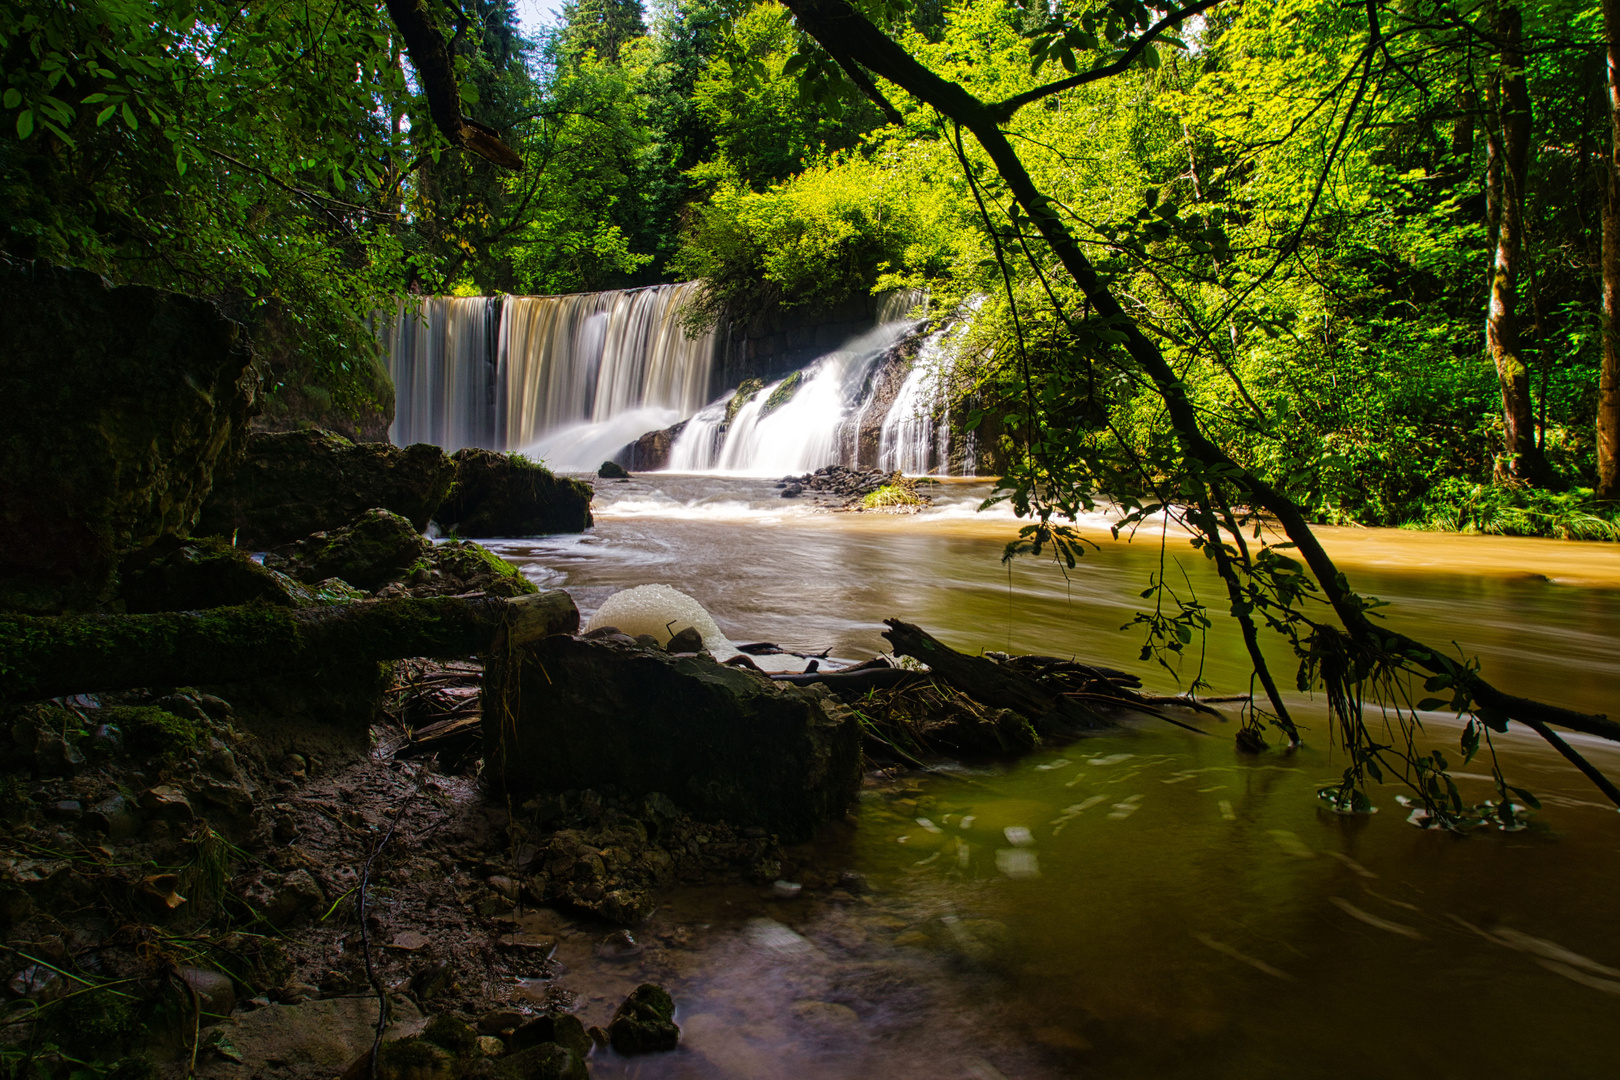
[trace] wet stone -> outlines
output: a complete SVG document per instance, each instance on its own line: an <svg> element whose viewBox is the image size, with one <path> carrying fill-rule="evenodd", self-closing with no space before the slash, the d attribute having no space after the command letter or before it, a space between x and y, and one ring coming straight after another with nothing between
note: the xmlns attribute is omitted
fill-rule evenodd
<svg viewBox="0 0 1620 1080"><path fill-rule="evenodd" d="M637 987L617 1010L607 1029L613 1048L621 1054L631 1055L673 1050L679 1044L680 1030L673 1020L675 1005L667 991L655 984L647 983Z"/></svg>

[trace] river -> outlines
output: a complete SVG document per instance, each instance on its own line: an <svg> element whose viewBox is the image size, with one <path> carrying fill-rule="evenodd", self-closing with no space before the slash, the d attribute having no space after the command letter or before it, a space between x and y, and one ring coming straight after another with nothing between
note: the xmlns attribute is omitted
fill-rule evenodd
<svg viewBox="0 0 1620 1080"><path fill-rule="evenodd" d="M1330 747L1321 703L1294 694L1305 746L1247 759L1233 753L1230 723L1201 736L1149 720L1034 754L1009 767L871 779L850 822L789 857L806 893L786 902L757 887L676 890L641 934L653 946L582 1002L585 1022L641 978L665 980L680 1001L683 1050L656 1059L592 1058L595 1076L980 1078L1111 1077L1611 1077L1620 1057L1620 814L1537 740L1514 733L1497 739L1504 770L1543 802L1531 829L1455 836L1412 827L1392 785L1371 791L1378 814L1346 819L1320 810L1312 792L1344 767ZM977 514L985 483L945 483L932 509L913 516L826 513L757 479L654 475L597 484L597 528L582 536L491 543L544 586L568 588L586 615L618 588L661 581L698 597L729 636L855 659L883 650L882 618L914 621L956 647L1067 655L1132 670L1162 693L1178 689L1169 672L1137 659L1140 637L1126 629L1162 556L1168 581L1225 611L1212 575L1184 538L1143 529L1132 543L1110 540L1102 518L1085 524L1100 546L1066 576L1047 561L998 559L1018 524L1004 508ZM1390 625L1480 659L1485 674L1504 689L1592 712L1611 712L1620 677L1620 546L1374 530L1322 529L1324 541L1360 591L1385 599ZM1219 616L1206 645L1195 641L1180 677L1201 666L1213 694L1248 690L1248 668L1237 637ZM1430 716L1424 741L1458 759L1456 722ZM1578 735L1572 741L1612 775L1620 775L1620 752ZM1492 795L1478 760L1455 774L1470 800ZM589 941L572 935L558 954L577 969L589 966ZM845 870L864 876L866 890L833 887ZM1285 651L1275 652L1280 676L1293 673Z"/></svg>

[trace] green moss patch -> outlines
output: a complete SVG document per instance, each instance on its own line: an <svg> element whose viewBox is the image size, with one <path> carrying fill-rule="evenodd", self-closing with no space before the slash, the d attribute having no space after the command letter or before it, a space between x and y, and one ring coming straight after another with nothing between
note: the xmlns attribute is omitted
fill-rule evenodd
<svg viewBox="0 0 1620 1080"><path fill-rule="evenodd" d="M101 722L115 726L123 733L127 748L133 753L151 755L167 761L176 759L200 748L207 738L208 730L205 723L188 719L154 706L112 706L101 709L97 715Z"/></svg>
<svg viewBox="0 0 1620 1080"><path fill-rule="evenodd" d="M761 410L761 416L767 415L791 401L800 387L803 379L803 371L795 371L789 375L772 391Z"/></svg>

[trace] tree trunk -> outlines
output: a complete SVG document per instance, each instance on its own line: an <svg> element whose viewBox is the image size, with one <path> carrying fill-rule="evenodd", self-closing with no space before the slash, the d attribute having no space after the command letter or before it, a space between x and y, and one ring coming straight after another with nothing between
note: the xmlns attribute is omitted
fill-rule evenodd
<svg viewBox="0 0 1620 1080"><path fill-rule="evenodd" d="M1493 255L1486 334L1487 349L1498 374L1505 426L1504 454L1497 466L1498 476L1544 484L1547 471L1536 438L1528 368L1521 356L1517 295L1522 258L1532 113L1524 66L1520 12L1512 5L1500 10L1498 25L1500 37L1499 69L1490 82L1488 92L1488 122L1492 125L1487 172L1488 203L1492 208Z"/></svg>
<svg viewBox="0 0 1620 1080"><path fill-rule="evenodd" d="M1603 346L1596 427L1598 466L1597 498L1620 501L1620 0L1603 0L1608 102L1611 141L1603 172L1604 192L1602 230Z"/></svg>
<svg viewBox="0 0 1620 1080"><path fill-rule="evenodd" d="M264 605L248 605L179 613L37 617L0 614L0 705L77 693L218 683L319 671L331 666L424 656L445 658L487 653L553 634L574 632L579 624L578 612L567 593L554 591L508 599L395 599L295 610Z"/></svg>

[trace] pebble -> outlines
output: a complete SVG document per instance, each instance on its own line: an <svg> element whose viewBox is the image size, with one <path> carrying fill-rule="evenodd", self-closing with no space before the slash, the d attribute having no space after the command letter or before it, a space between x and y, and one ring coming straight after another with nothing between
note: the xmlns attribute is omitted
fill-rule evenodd
<svg viewBox="0 0 1620 1080"><path fill-rule="evenodd" d="M777 880L772 887L772 894L776 899L788 900L797 898L801 893L803 888L801 884L784 880Z"/></svg>

